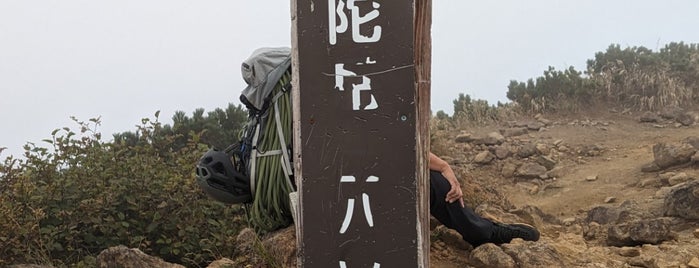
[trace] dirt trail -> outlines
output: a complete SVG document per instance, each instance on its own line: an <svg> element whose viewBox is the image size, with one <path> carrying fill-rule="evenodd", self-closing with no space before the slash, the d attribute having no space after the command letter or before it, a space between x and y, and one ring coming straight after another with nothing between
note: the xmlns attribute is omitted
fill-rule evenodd
<svg viewBox="0 0 699 268"><path fill-rule="evenodd" d="M544 131L533 133L533 139L545 139L562 140L568 147L575 148L596 145L602 148L600 155L589 157L563 158L559 165L565 170L563 175L543 191L533 195L512 184L506 185L501 189L515 205L529 204L541 208L544 212L561 217L577 215L593 207L604 203L607 198L615 198L617 204L631 199L641 203L655 194L656 189L637 187L640 182L657 176L657 173L641 173L641 167L653 160L652 146L660 142L674 143L692 135L699 135L699 130L695 127L675 127L671 124L661 125L641 123L633 116L627 115L611 114L590 120L599 124L596 126L586 126L565 124L553 126ZM560 123L571 122L578 119L569 119ZM593 181L588 181L588 177L598 177Z"/></svg>

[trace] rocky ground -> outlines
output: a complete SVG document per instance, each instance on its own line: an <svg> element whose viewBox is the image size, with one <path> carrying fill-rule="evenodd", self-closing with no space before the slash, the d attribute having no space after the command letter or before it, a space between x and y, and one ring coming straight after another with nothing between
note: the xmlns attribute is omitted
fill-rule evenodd
<svg viewBox="0 0 699 268"><path fill-rule="evenodd" d="M433 221L430 267L521 267L686 267L699 268L699 123L699 112L668 109L659 113L634 114L627 111L600 111L596 113L555 118L540 116L516 120L498 125L460 129L442 125L433 130L433 150L449 161L460 177L467 200L482 215L508 222L524 222L536 226L543 233L540 241L528 242L517 239L508 244L499 245L487 244L474 248L461 240L458 234ZM237 237L238 255L212 263L209 267L295 267L295 230L291 227L259 239L249 230L245 230ZM119 264L120 256L142 256L132 249L114 248L100 254L101 267L179 267L169 264Z"/></svg>

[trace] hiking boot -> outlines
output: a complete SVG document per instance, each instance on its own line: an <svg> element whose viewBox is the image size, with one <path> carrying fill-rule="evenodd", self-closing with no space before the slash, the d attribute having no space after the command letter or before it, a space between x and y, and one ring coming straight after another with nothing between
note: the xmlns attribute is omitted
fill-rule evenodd
<svg viewBox="0 0 699 268"><path fill-rule="evenodd" d="M520 223L514 224L506 224L494 222L494 228L493 233L490 239L492 243L499 244L508 243L515 238L521 238L527 241L539 241L540 234L538 230L532 226L525 224Z"/></svg>

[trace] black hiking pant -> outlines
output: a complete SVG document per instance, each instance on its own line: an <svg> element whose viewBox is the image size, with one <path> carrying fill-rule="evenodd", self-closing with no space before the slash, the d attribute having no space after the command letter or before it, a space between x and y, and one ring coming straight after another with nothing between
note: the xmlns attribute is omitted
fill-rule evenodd
<svg viewBox="0 0 699 268"><path fill-rule="evenodd" d="M445 177L441 173L434 171L430 171L430 214L447 227L455 230L462 235L463 239L470 244L475 247L489 241L493 232L494 224L489 220L483 218L478 215L470 208L461 206L459 202L447 203L445 200L447 194L450 190L451 186Z"/></svg>

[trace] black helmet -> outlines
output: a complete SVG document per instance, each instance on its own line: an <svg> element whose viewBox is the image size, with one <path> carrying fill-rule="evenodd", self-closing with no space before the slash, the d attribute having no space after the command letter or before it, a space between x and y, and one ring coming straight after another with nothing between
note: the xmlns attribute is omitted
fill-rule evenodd
<svg viewBox="0 0 699 268"><path fill-rule="evenodd" d="M252 197L250 189L250 179L236 170L231 160L231 156L221 151L214 149L209 149L199 161L196 168L197 183L203 191L211 197L218 201L231 204L238 203L248 203L252 201Z"/></svg>

